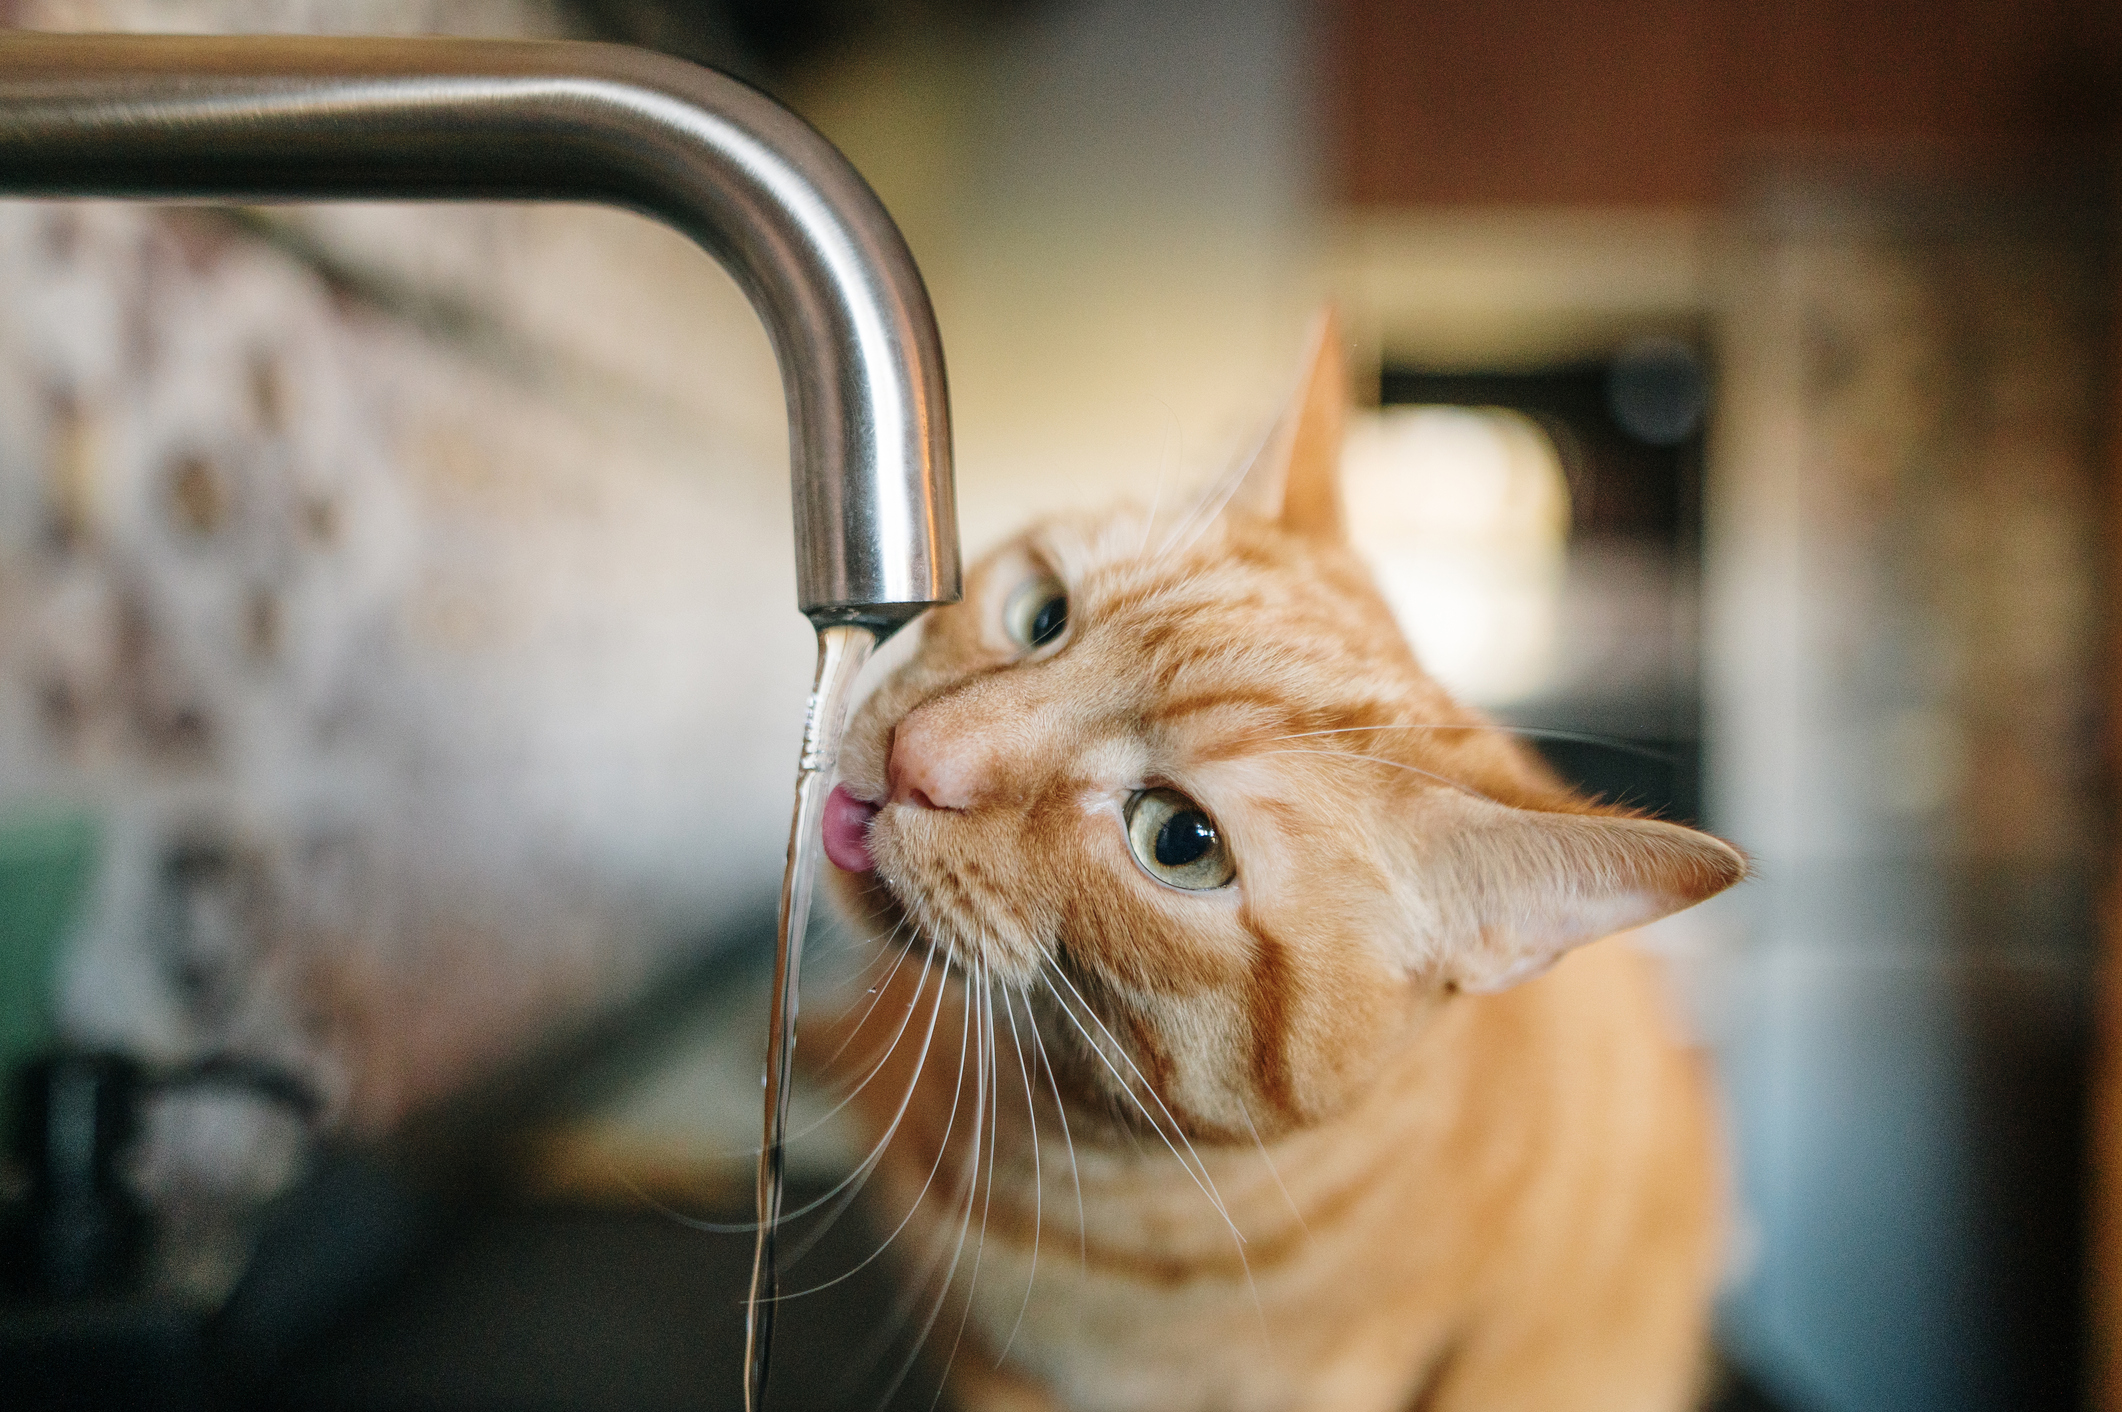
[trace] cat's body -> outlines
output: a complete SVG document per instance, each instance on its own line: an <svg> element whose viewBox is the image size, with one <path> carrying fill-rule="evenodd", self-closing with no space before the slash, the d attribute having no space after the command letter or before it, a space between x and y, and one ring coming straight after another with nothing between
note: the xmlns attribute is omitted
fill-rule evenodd
<svg viewBox="0 0 2122 1412"><path fill-rule="evenodd" d="M1652 963L1629 948L1606 945L1518 989L1449 1007L1344 1115L1256 1148L1248 1142L1200 1145L1206 1174L1245 1240L1242 1253L1210 1201L1152 1135L1131 1141L1072 1114L1074 1170L1050 1096L1039 1091L1039 1209L1021 1077L1003 1020L994 1193L978 1188L957 1276L973 1288L973 1309L954 1359L954 1391L968 1408L1321 1409L1682 1408L1695 1387L1719 1237L1715 1152L1702 1077L1692 1057L1668 1041ZM974 1079L968 1074L951 1155L929 1183L957 1076L955 1025L944 1021L930 1071L872 1188L885 1231L915 1208L898 1242L917 1265L934 1249L950 1258L966 1216L963 1181ZM909 1055L863 1091L878 1131L889 1124L912 1067ZM953 1297L929 1337L948 1353L964 1311ZM896 1021L904 1007L887 998L877 1009ZM1084 1223L1078 1226L1074 1183L1081 1177Z"/></svg>
<svg viewBox="0 0 2122 1412"><path fill-rule="evenodd" d="M1577 801L1519 746L1455 704L1421 672L1341 533L1336 474L1343 389L1331 340L1323 340L1304 393L1228 508L1154 537L1138 515L1043 527L990 558L853 725L827 839L853 905L882 937L915 941L841 1032L862 1084L856 1105L885 1144L873 1187L929 1327L965 1406L1118 1409L1682 1409L1694 1395L1719 1244L1720 1171L1703 1077L1673 1033L1649 962L1611 944L1541 975L1567 949L1686 905L1737 880L1744 862L1715 839Z"/></svg>

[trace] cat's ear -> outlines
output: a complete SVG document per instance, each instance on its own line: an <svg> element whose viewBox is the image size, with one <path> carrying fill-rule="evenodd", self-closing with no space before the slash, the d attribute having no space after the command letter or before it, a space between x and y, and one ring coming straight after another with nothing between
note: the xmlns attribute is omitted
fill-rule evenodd
<svg viewBox="0 0 2122 1412"><path fill-rule="evenodd" d="M1520 809L1456 792L1440 792L1427 800L1422 893L1427 896L1424 948L1446 979L1462 990L1491 993L1541 973L1575 947L1655 920L1705 900L1745 877L1744 855L1716 838L1682 826L1650 819Z"/></svg>
<svg viewBox="0 0 2122 1412"><path fill-rule="evenodd" d="M1340 460L1349 400L1348 375L1338 319L1329 307L1315 318L1309 340L1304 373L1294 394L1264 446L1242 478L1228 505L1232 510L1274 522L1297 534L1331 542L1344 537L1340 489Z"/></svg>

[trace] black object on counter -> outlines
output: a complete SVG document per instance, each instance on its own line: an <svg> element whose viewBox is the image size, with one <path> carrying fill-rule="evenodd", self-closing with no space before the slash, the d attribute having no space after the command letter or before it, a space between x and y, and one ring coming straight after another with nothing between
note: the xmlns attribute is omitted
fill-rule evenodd
<svg viewBox="0 0 2122 1412"><path fill-rule="evenodd" d="M29 1178L28 1198L8 1226L1 1260L8 1285L18 1292L73 1299L128 1287L138 1269L149 1232L145 1213L121 1176L120 1164L135 1134L144 1074L137 1062L118 1054L59 1051L32 1062L17 1074L11 1153Z"/></svg>

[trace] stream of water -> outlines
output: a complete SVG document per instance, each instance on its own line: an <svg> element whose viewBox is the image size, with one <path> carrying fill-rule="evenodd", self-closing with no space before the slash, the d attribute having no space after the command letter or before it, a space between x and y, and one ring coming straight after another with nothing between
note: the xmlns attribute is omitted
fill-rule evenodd
<svg viewBox="0 0 2122 1412"><path fill-rule="evenodd" d="M765 1076L764 1120L757 1179L757 1237L747 1308L745 1406L748 1412L762 1412L777 1295L776 1236L782 1205L785 1131L796 1039L799 973L812 889L822 847L821 815L833 778L852 688L876 643L870 630L857 626L820 627L817 672L807 714L781 898Z"/></svg>

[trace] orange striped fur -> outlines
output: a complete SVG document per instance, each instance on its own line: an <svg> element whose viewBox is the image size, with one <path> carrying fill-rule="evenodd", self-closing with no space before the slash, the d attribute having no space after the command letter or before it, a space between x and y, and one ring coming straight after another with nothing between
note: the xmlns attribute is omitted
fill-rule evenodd
<svg viewBox="0 0 2122 1412"><path fill-rule="evenodd" d="M883 946L890 978L826 1031L860 1088L854 1107L883 1145L869 1193L913 1289L916 1330L950 1360L953 1396L966 1408L1389 1412L1685 1408L1695 1395L1721 1232L1720 1165L1704 1074L1671 1030L1651 963L1618 944L1572 949L1699 901L1740 878L1744 860L1714 838L1577 799L1525 748L1449 698L1420 668L1342 532L1336 477L1345 377L1330 325L1278 433L1228 498L1175 527L1126 512L1038 526L979 565L962 603L933 613L916 654L859 713L842 755L846 789L879 807L865 837L872 869L839 874L842 898ZM1157 880L1130 854L1123 813L1137 790L1173 788L1206 810L1236 867L1227 886L1189 892ZM1066 632L1029 650L1005 629L1012 594L1048 575L1066 588Z"/></svg>

